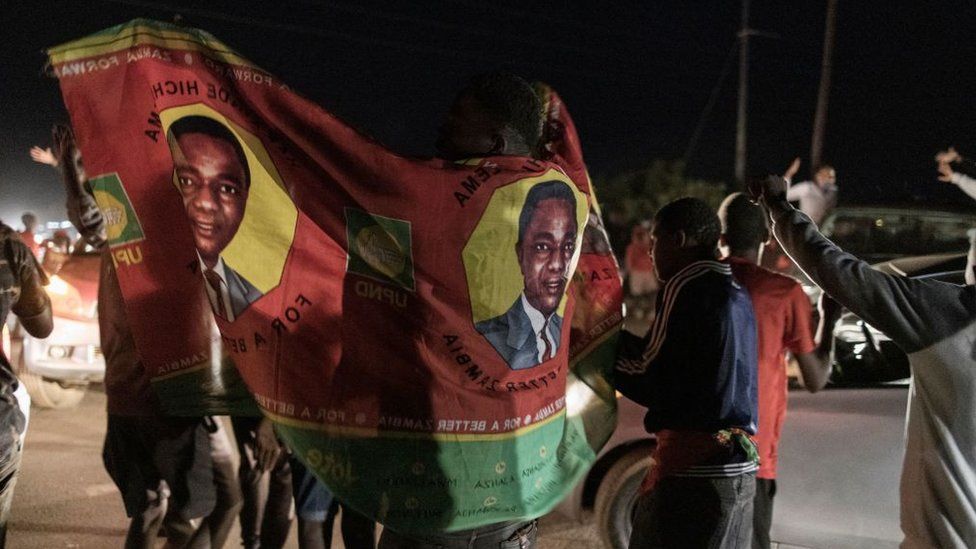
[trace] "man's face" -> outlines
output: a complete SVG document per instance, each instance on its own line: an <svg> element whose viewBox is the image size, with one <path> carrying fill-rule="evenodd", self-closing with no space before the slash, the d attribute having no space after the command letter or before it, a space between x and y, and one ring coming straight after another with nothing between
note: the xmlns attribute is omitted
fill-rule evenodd
<svg viewBox="0 0 976 549"><path fill-rule="evenodd" d="M565 291L571 260L574 252L577 232L577 224L572 205L566 200L553 198L540 201L537 206L524 233L522 241L516 248L517 255L524 280L524 293L529 303L547 317L555 311Z"/></svg>
<svg viewBox="0 0 976 549"><path fill-rule="evenodd" d="M669 233L654 222L650 234L650 252L653 260L656 276L662 283L667 281L684 266L680 264L680 236Z"/></svg>
<svg viewBox="0 0 976 549"><path fill-rule="evenodd" d="M823 168L816 173L815 180L820 187L825 187L833 185L836 183L836 171L832 168Z"/></svg>
<svg viewBox="0 0 976 549"><path fill-rule="evenodd" d="M495 128L488 115L474 97L462 94L456 99L440 129L436 146L442 157L451 160L456 160L489 155L495 147Z"/></svg>
<svg viewBox="0 0 976 549"><path fill-rule="evenodd" d="M197 250L205 264L211 268L216 265L220 254L236 233L243 218L248 192L248 183L245 169L231 144L224 140L200 133L187 133L177 138L178 150L173 151L175 173L188 219L191 225Z"/></svg>

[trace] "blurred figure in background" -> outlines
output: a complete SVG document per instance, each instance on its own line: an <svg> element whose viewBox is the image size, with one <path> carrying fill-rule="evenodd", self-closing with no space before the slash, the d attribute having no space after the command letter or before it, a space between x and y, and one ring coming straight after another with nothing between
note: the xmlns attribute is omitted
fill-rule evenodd
<svg viewBox="0 0 976 549"><path fill-rule="evenodd" d="M35 257L39 257L40 253L40 248L39 244L36 240L36 236L34 230L37 227L38 223L37 217L31 212L25 212L21 218L24 230L19 233L19 235L24 244L29 248Z"/></svg>
<svg viewBox="0 0 976 549"><path fill-rule="evenodd" d="M976 199L976 180L953 167L957 167L966 160L951 146L948 150L940 152L936 156L937 168L939 173L938 180L953 184L969 196ZM976 284L976 228L967 231L970 245L965 273L965 283L971 285Z"/></svg>
<svg viewBox="0 0 976 549"><path fill-rule="evenodd" d="M631 240L626 250L625 265L629 282L628 289L631 295L637 297L652 294L658 290L658 281L654 271L654 264L650 254L650 223L645 221L633 226Z"/></svg>
<svg viewBox="0 0 976 549"><path fill-rule="evenodd" d="M799 209L810 217L818 226L836 206L838 189L836 182L836 171L832 166L825 164L817 167L812 181L806 181L795 184L791 184L787 193L787 200L791 202L799 202ZM799 159L796 159L784 178L789 181L799 166Z"/></svg>
<svg viewBox="0 0 976 549"><path fill-rule="evenodd" d="M49 275L57 274L61 269L68 258L71 250L71 244L70 237L66 231L60 229L55 231L53 237L42 242L41 247L43 254L41 264L45 272Z"/></svg>

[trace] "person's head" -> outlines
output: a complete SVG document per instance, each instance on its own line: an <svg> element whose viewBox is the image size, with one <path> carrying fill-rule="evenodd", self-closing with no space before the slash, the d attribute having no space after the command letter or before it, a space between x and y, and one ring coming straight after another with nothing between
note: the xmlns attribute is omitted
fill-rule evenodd
<svg viewBox="0 0 976 549"><path fill-rule="evenodd" d="M56 247L63 249L67 249L70 245L70 237L66 231L61 228L53 233L52 237L52 241Z"/></svg>
<svg viewBox="0 0 976 549"><path fill-rule="evenodd" d="M651 251L657 276L664 283L685 267L696 261L715 259L721 228L717 215L705 202L697 198L685 197L668 203L657 212L652 223L651 236Z"/></svg>
<svg viewBox="0 0 976 549"><path fill-rule="evenodd" d="M519 218L518 240L516 244L516 253L524 281L524 294L528 302L545 316L553 314L565 292L571 260L574 253L578 227L576 217L576 198L568 185L560 181L548 181L536 185L529 191Z"/></svg>
<svg viewBox="0 0 976 549"><path fill-rule="evenodd" d="M29 212L25 212L21 218L22 223L26 231L33 231L36 227L38 223L37 217L33 213Z"/></svg>
<svg viewBox="0 0 976 549"><path fill-rule="evenodd" d="M208 267L216 265L220 254L236 233L243 218L250 184L250 174L245 154L241 145L235 136L227 127L213 119L201 116L187 116L174 122L169 129L167 136L174 162L175 177L193 233L196 247L201 258Z"/></svg>
<svg viewBox="0 0 976 549"><path fill-rule="evenodd" d="M541 100L529 83L517 76L504 72L490 72L476 77L459 92L440 130L436 148L442 156L450 160L497 155L531 156L538 146L543 122L543 117Z"/></svg>
<svg viewBox="0 0 976 549"><path fill-rule="evenodd" d="M745 193L738 192L729 195L720 205L718 213L721 225L721 240L723 245L728 247L730 256L749 258L758 261L763 244L769 240L770 234L765 214L760 206L753 204Z"/></svg>
<svg viewBox="0 0 976 549"><path fill-rule="evenodd" d="M836 171L832 166L824 164L817 169L814 175L814 181L821 187L828 187L836 184Z"/></svg>

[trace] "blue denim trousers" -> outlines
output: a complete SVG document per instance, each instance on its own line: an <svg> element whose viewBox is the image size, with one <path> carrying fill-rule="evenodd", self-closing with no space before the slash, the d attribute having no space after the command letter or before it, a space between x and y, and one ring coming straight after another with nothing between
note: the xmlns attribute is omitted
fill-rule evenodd
<svg viewBox="0 0 976 549"><path fill-rule="evenodd" d="M673 548L678 549L746 549L752 545L753 503L755 492L755 473L749 473L732 477L720 478L666 477L660 480L653 490L638 499L629 549Z"/></svg>
<svg viewBox="0 0 976 549"><path fill-rule="evenodd" d="M384 529L378 545L379 549L536 549L537 527L536 521L532 521L500 523L469 530L447 533L439 533L408 536Z"/></svg>

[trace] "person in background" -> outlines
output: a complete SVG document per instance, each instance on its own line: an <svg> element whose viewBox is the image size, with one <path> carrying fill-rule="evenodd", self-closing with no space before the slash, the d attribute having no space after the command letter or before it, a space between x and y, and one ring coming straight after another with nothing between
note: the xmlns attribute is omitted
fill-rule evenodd
<svg viewBox="0 0 976 549"><path fill-rule="evenodd" d="M641 296L653 293L658 289L657 277L654 273L654 265L650 253L650 223L645 221L633 226L630 242L626 249L625 264L630 283L629 289L632 296Z"/></svg>
<svg viewBox="0 0 976 549"><path fill-rule="evenodd" d="M722 202L718 213L722 228L721 245L729 251L724 260L729 265L736 280L748 289L757 323L759 351L758 371L759 427L755 437L759 451L760 465L757 475L753 514L753 549L769 549L774 496L777 490L776 482L778 446L786 413L788 388L787 357L788 352L797 360L804 387L813 394L826 386L831 369L831 355L833 343L833 327L843 309L825 294L820 297L820 321L816 342L811 327L813 313L810 301L797 280L759 266L764 245L771 237L764 212L743 193L733 193Z"/></svg>
<svg viewBox="0 0 976 549"><path fill-rule="evenodd" d="M963 158L954 148L950 147L948 150L940 152L936 156L937 167L939 174L938 179L943 182L954 184L962 191L972 198L976 200L976 180L952 167L969 160ZM970 242L966 269L964 274L966 283L970 285L976 284L976 227L966 232Z"/></svg>
<svg viewBox="0 0 976 549"><path fill-rule="evenodd" d="M31 335L38 338L46 338L53 329L51 302L42 286L47 280L29 249L14 230L0 223L0 308L0 326L4 325L11 313L18 317L20 325ZM18 381L10 361L0 347L0 549L5 546L7 523L20 464L26 420L14 393L18 387Z"/></svg>
<svg viewBox="0 0 976 549"><path fill-rule="evenodd" d="M19 235L24 244L29 248L35 257L39 257L41 249L39 244L36 240L36 236L34 230L37 227L38 223L37 217L31 212L25 212L21 218L24 230L19 233Z"/></svg>
<svg viewBox="0 0 976 549"><path fill-rule="evenodd" d="M807 214L815 223L820 224L836 206L838 188L836 184L836 171L831 165L823 164L815 170L813 180L790 185L787 195L787 199L792 202L799 202L800 210ZM790 181L799 166L799 159L795 159L787 173L785 179Z"/></svg>
<svg viewBox="0 0 976 549"><path fill-rule="evenodd" d="M53 275L59 272L68 258L71 248L71 241L67 232L61 229L54 232L52 238L44 240L41 245L43 252L43 256L41 260L41 264L43 268L48 275Z"/></svg>
<svg viewBox="0 0 976 549"><path fill-rule="evenodd" d="M614 386L626 397L648 408L644 428L657 436L653 465L643 483L635 511L630 548L638 549L654 547L681 548L695 547L746 548L752 537L752 516L758 455L751 437L757 430L757 345L756 322L748 293L733 278L729 265L715 260L721 229L716 213L703 201L691 197L676 200L662 207L652 222L651 249L656 273L663 284L654 321L645 338L622 330L614 374Z"/></svg>
<svg viewBox="0 0 976 549"><path fill-rule="evenodd" d="M377 524L370 519L341 504L326 487L299 459L292 455L290 459L296 510L298 517L298 540L300 549L329 549L332 545L334 521L341 508L342 515L341 528L343 544L346 549L375 549L376 543L375 529Z"/></svg>
<svg viewBox="0 0 976 549"><path fill-rule="evenodd" d="M287 452L275 434L272 422L267 417L232 417L232 424L240 456L238 479L243 495L244 503L240 513L242 544L245 549L278 548L285 544L293 522L292 499L293 474Z"/></svg>
<svg viewBox="0 0 976 549"><path fill-rule="evenodd" d="M124 301L107 242L105 221L95 201L70 128L56 125L53 135L67 198L67 215L89 245L102 251L98 296L98 316L101 344L106 364L105 379L108 419L103 455L106 470L120 490L127 515L131 518L125 541L125 548L153 548L161 527L167 532L167 548L210 547L214 537L226 536L224 524L217 524L208 519L213 512L214 519L228 520L228 514L216 505L235 505L233 496L218 498L207 417L167 417L152 388L149 374L139 357L129 325Z"/></svg>

